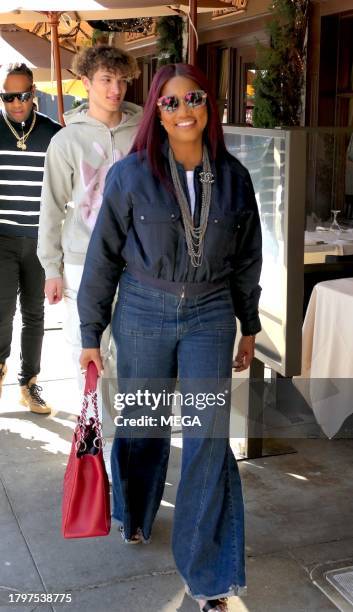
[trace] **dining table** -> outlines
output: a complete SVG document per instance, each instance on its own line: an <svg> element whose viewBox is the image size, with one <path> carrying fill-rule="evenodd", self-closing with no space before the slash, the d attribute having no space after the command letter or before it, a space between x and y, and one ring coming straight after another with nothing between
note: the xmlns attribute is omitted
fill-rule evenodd
<svg viewBox="0 0 353 612"><path fill-rule="evenodd" d="M304 264L320 263L324 263L326 255L353 255L353 228L345 229L339 232L332 231L328 228L323 228L313 231L305 231L304 250Z"/></svg>
<svg viewBox="0 0 353 612"><path fill-rule="evenodd" d="M301 382L306 381L306 400L313 410L316 420L327 437L331 438L337 434L348 417L353 414L353 278L345 278L320 282L314 286L305 316L302 333L302 353Z"/></svg>

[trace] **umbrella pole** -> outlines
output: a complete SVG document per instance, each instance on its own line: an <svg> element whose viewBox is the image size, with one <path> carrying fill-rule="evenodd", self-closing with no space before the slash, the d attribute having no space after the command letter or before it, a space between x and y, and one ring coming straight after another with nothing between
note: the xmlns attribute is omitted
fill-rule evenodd
<svg viewBox="0 0 353 612"><path fill-rule="evenodd" d="M196 65L197 61L197 52L196 35L195 30L197 30L197 0L189 0L189 37L188 60L189 64ZM194 28L190 25L193 24Z"/></svg>
<svg viewBox="0 0 353 612"><path fill-rule="evenodd" d="M51 37L52 47L54 55L54 59L55 75L57 86L57 94L58 116L59 121L61 125L65 125L63 117L64 108L63 101L62 83L61 76L61 64L59 44L58 33L58 28L60 13L56 12L48 12L49 22L51 29Z"/></svg>

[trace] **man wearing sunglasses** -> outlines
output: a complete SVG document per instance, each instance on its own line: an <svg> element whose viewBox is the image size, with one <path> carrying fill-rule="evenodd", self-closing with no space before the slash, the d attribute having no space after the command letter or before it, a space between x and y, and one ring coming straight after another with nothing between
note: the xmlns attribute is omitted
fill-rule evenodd
<svg viewBox="0 0 353 612"><path fill-rule="evenodd" d="M36 255L39 220L40 198L46 151L52 137L60 130L61 126L47 117L34 111L33 98L35 91L32 71L24 64L16 64L4 65L0 72L0 102L1 106L0 119L0 395L7 368L6 364L11 348L13 321L18 294L22 318L21 349L21 365L18 378L21 391L21 403L37 414L50 414L50 408L41 396L41 388L37 384L37 376L40 370L41 351L44 332L44 272Z"/></svg>

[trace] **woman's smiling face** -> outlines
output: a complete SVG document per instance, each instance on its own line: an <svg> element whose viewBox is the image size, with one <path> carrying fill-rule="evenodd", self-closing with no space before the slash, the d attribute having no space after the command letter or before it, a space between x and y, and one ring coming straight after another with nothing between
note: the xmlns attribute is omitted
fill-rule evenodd
<svg viewBox="0 0 353 612"><path fill-rule="evenodd" d="M161 91L161 96L176 96L179 102L178 106L175 110L171 112L160 107L160 117L164 128L168 135L171 146L175 143L177 145L194 142L196 144L202 141L202 134L207 124L208 116L207 106L205 103L199 106L191 107L185 104L184 97L188 92L199 91L200 87L198 83L186 77L176 76L169 80L163 87Z"/></svg>

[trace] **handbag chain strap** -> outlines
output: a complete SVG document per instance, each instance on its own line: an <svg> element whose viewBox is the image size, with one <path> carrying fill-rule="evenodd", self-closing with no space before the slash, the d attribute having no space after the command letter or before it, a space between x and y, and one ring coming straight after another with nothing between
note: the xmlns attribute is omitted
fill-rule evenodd
<svg viewBox="0 0 353 612"><path fill-rule="evenodd" d="M94 416L90 418L90 423L95 430L96 434L93 444L96 448L103 448L105 441L102 431L102 426L99 417L97 401L97 395L96 390L88 393L84 396L82 408L78 421L77 429L80 433L80 436L76 443L76 450L83 452L86 450L87 446L85 439L86 430L89 423L87 420L87 413L90 402L93 407Z"/></svg>

